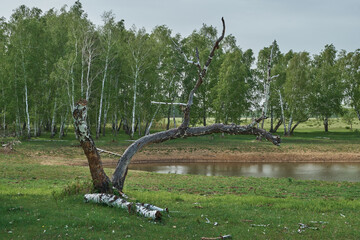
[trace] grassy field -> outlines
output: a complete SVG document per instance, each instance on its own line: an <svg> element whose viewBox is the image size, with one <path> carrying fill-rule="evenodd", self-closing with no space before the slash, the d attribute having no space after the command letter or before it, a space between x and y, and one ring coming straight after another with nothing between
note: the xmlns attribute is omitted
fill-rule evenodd
<svg viewBox="0 0 360 240"><path fill-rule="evenodd" d="M134 215L130 215L124 210L83 202L83 194L91 191L89 167L71 163L86 160L73 135L69 133L65 139L52 141L46 136L23 142L17 146L15 152L8 154L0 153L0 239L198 239L230 234L236 239L360 239L360 183L342 182L302 181L289 178L216 177L150 173L130 170L124 191L135 201L150 203L170 209L170 213L164 215L161 221L154 221ZM160 149L167 151L194 151L205 148L214 151L260 152L275 151L281 153L296 151L325 152L330 154L338 152L359 153L360 133L345 128L343 124L337 127L333 121L329 133L323 133L319 127L312 129L315 121L304 125L293 137L285 138L281 147L276 147L266 142L254 142L253 136L227 136L223 139L218 135L197 138L181 139L151 146L146 151L155 153ZM109 136L96 141L97 146L120 152L130 143L122 133L116 140ZM300 229L300 223L308 226ZM105 169L111 175L112 169Z"/></svg>

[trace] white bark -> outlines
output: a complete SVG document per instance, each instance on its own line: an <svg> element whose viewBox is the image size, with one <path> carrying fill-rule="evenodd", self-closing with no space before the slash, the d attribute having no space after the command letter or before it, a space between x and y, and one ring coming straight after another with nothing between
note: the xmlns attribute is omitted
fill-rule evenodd
<svg viewBox="0 0 360 240"><path fill-rule="evenodd" d="M176 105L187 106L187 104L185 103L181 103L169 102L171 103L165 102L161 102L151 101L152 104L156 104L169 105Z"/></svg>
<svg viewBox="0 0 360 240"><path fill-rule="evenodd" d="M173 105L173 116L174 128L176 128L176 123L175 110L175 105Z"/></svg>
<svg viewBox="0 0 360 240"><path fill-rule="evenodd" d="M153 116L147 129L146 130L145 135L149 135L150 131L153 121L154 120L157 113L161 105L159 105L156 110Z"/></svg>
<svg viewBox="0 0 360 240"><path fill-rule="evenodd" d="M293 118L291 113L289 120L289 121L287 130L288 132L284 134L290 136L291 129L293 121Z"/></svg>
<svg viewBox="0 0 360 240"><path fill-rule="evenodd" d="M104 91L105 83L107 75L108 66L110 51L110 43L111 37L110 39L111 34L111 30L110 32L107 44L107 50L105 63L103 79L102 80L102 84L100 100L99 111L98 122L98 126L96 134L97 139L98 138L100 133L101 123L102 108L103 102Z"/></svg>
<svg viewBox="0 0 360 240"><path fill-rule="evenodd" d="M27 123L27 137L30 138L31 136L30 118L29 113L29 109L28 96L28 92L27 83L25 79L25 102L26 106L25 111L26 109Z"/></svg>
<svg viewBox="0 0 360 240"><path fill-rule="evenodd" d="M282 97L280 89L278 89L279 96L281 109L282 116L282 120L284 125L284 134L285 136L287 132L286 127L284 112L283 103Z"/></svg>
<svg viewBox="0 0 360 240"><path fill-rule="evenodd" d="M22 66L24 78L25 98L25 110L26 114L27 128L27 137L30 138L31 136L31 128L30 124L29 107L28 93L27 80L27 75L25 65L25 60L24 51L25 50L21 49L22 59Z"/></svg>
<svg viewBox="0 0 360 240"><path fill-rule="evenodd" d="M135 203L129 202L125 199L121 198L121 197L109 194L85 194L84 198L85 202L90 202L106 204L106 205L120 208L127 209L129 214L134 206L136 213L144 217L149 218L156 220L161 218L161 210L164 211L166 210L159 208L150 204L145 204L143 205L139 203Z"/></svg>
<svg viewBox="0 0 360 240"><path fill-rule="evenodd" d="M57 98L55 98L54 107L52 119L51 130L51 137L54 137L55 133L55 130L54 132L56 121L55 123L56 118L56 114L57 102Z"/></svg>
<svg viewBox="0 0 360 240"><path fill-rule="evenodd" d="M136 105L137 89L137 82L139 71L137 62L135 66L134 83L134 89L133 100L132 117L132 123L131 134L131 138L133 138L135 129L135 115Z"/></svg>

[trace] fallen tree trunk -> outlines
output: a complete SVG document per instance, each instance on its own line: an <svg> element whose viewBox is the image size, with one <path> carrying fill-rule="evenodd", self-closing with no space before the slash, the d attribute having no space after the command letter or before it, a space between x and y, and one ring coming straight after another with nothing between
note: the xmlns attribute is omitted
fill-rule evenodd
<svg viewBox="0 0 360 240"><path fill-rule="evenodd" d="M90 202L106 204L106 205L120 208L127 209L130 214L135 208L135 212L144 217L153 219L154 220L160 220L162 215L161 212L168 210L167 209L163 209L150 204L144 204L129 202L125 199L115 195L110 194L106 194L100 193L102 194L85 194L84 197L85 202Z"/></svg>

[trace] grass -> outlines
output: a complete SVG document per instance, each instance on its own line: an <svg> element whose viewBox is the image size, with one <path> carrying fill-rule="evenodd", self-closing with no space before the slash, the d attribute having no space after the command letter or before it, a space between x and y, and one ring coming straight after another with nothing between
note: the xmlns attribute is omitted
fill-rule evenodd
<svg viewBox="0 0 360 240"><path fill-rule="evenodd" d="M157 222L134 215L130 215L124 210L83 202L83 194L91 191L90 174L87 166L71 166L73 159L85 159L73 135L69 134L63 141L51 141L47 135L34 141L24 141L16 147L15 153L0 155L0 239L201 239L201 237L214 237L231 233L234 239L359 239L360 233L360 183L345 182L306 181L289 178L217 177L150 173L130 170L124 191L135 201L146 202L170 209L170 213L164 215L162 221ZM274 151L283 152L298 151L347 152L358 153L359 133L341 127L340 122L338 128L330 128L331 132L325 134L318 128L310 131L300 128L294 137L284 138L284 144L279 148L265 142L253 142L254 136L227 136L223 138L218 135L170 141L149 147L149 151L160 149L190 151L205 148L215 151L227 150L249 152ZM123 149L129 144L122 133L116 141L109 136L96 141L97 145L109 149ZM305 224L309 227L301 229L299 223ZM113 169L106 169L110 176Z"/></svg>

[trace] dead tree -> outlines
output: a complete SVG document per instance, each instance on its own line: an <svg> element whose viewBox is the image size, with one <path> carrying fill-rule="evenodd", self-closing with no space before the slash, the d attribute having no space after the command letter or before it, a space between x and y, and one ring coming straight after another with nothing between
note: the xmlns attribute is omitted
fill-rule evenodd
<svg viewBox="0 0 360 240"><path fill-rule="evenodd" d="M225 23L222 17L223 30L222 34L217 40L214 45L204 66L201 66L198 51L196 48L196 61L188 60L186 57L187 62L196 66L198 70L198 78L193 89L190 92L187 104L184 108L184 118L182 123L179 127L145 136L137 140L127 148L119 160L111 180L112 186L122 192L129 164L133 156L141 149L147 145L162 142L169 140L188 137L208 135L215 133L225 133L235 135L252 135L261 136L276 145L280 145L280 138L271 134L263 129L256 128L255 126L267 117L263 115L259 118L255 120L249 125L243 126L233 124L229 125L218 123L212 125L200 127L189 127L191 107L192 107L194 95L203 82L209 66L220 43L223 39L225 34ZM76 106L74 112L74 116L77 127L77 134L80 134L79 138L84 151L88 158L89 164L91 171L94 183L102 191L107 191L106 186L110 187L108 178L103 171L100 157L96 149L95 145L90 136L84 118L81 114L86 115L86 101L80 101ZM81 122L75 119L82 119ZM92 157L91 163L89 157ZM97 159L93 159L96 155ZM88 131L83 131L85 129Z"/></svg>

